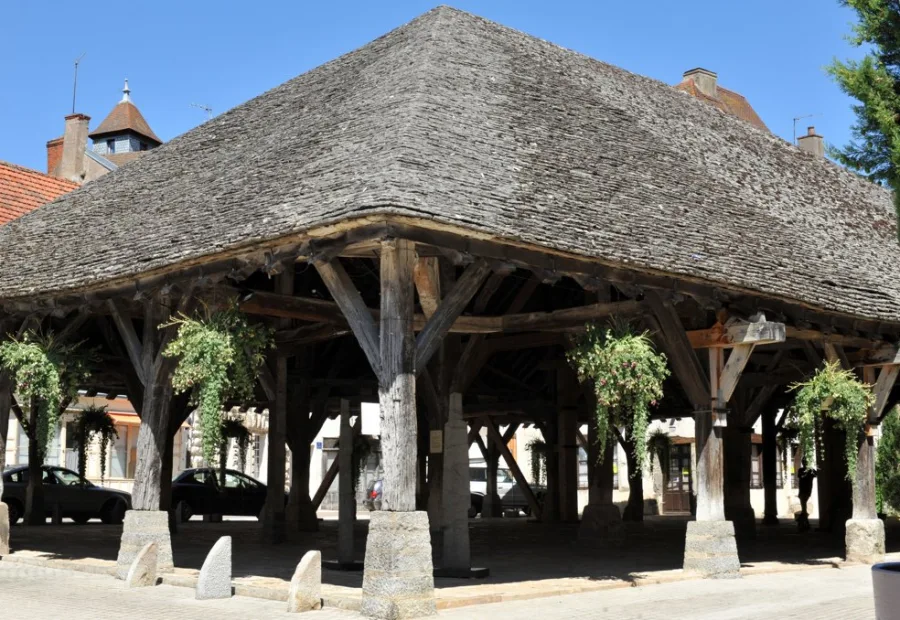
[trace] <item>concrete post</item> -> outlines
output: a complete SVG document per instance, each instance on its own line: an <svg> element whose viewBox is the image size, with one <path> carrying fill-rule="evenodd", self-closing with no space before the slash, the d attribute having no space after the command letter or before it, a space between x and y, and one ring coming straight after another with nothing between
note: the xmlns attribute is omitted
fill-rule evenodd
<svg viewBox="0 0 900 620"><path fill-rule="evenodd" d="M356 504L353 486L353 430L350 423L350 405L348 399L341 399L340 404L339 473L339 521L338 560L340 564L352 564L354 560L354 525L356 518Z"/></svg>
<svg viewBox="0 0 900 620"><path fill-rule="evenodd" d="M885 553L885 535L884 524L877 516L875 493L875 451L873 432L867 432L859 447L853 492L853 509L852 518L846 522L845 544L847 560L872 564L883 561Z"/></svg>
<svg viewBox="0 0 900 620"><path fill-rule="evenodd" d="M462 416L462 394L454 391L449 398L449 417L444 429L443 462L443 505L444 509L443 536L443 569L468 573L471 564L469 538L468 511L470 504L467 425Z"/></svg>

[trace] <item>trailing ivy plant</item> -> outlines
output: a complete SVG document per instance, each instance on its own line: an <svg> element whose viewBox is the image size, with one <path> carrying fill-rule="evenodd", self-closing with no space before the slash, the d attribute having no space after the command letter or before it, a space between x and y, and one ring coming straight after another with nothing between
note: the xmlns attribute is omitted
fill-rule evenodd
<svg viewBox="0 0 900 620"><path fill-rule="evenodd" d="M250 432L239 418L229 418L222 419L220 429L220 468L223 472L227 465L227 449L229 440L234 439L237 453L240 471L244 471L246 467L246 457L251 436Z"/></svg>
<svg viewBox="0 0 900 620"><path fill-rule="evenodd" d="M542 439L535 437L526 444L526 448L529 452L531 456L531 471L532 481L536 484L540 485L545 484L547 468L547 443Z"/></svg>
<svg viewBox="0 0 900 620"><path fill-rule="evenodd" d="M106 459L110 443L119 437L115 426L115 422L111 415L106 411L106 407L97 407L91 406L82 410L76 419L74 443L78 452L78 469L82 477L86 477L86 467L88 448L90 443L94 437L99 437L100 445L100 459L101 483L105 480L106 466Z"/></svg>
<svg viewBox="0 0 900 620"><path fill-rule="evenodd" d="M900 508L900 413L898 413L898 407L894 407L885 417L881 425L881 434L876 453L875 477L876 489L876 506L878 514L885 514L888 510L895 514Z"/></svg>
<svg viewBox="0 0 900 620"><path fill-rule="evenodd" d="M846 433L845 457L848 468L847 479L855 483L855 474L859 434L862 430L868 410L873 402L871 387L857 379L851 371L842 369L837 362L829 362L808 381L791 385L789 389L796 392L795 400L790 409L791 425L797 428L800 447L808 468L815 469L815 449L823 450L821 439L823 421L825 416L834 421L836 427Z"/></svg>
<svg viewBox="0 0 900 620"><path fill-rule="evenodd" d="M59 421L64 406L77 396L78 389L90 375L89 367L94 352L81 350L81 343L67 344L60 342L50 331L46 334L29 330L20 339L12 338L0 344L0 365L11 374L14 381L14 389L20 405L31 413L31 407L37 407L36 428L31 428L26 418L23 425L30 439L37 442L39 454L42 462Z"/></svg>
<svg viewBox="0 0 900 620"><path fill-rule="evenodd" d="M610 426L626 426L634 438L634 456L642 471L647 462L647 433L651 409L663 395L663 383L669 375L666 356L656 351L647 331L637 334L627 322L613 320L606 328L593 323L587 324L584 332L578 336L574 345L567 353L567 358L576 370L581 381L591 381L596 398L597 442L604 446L609 438ZM600 460L604 456L600 450Z"/></svg>
<svg viewBox="0 0 900 620"><path fill-rule="evenodd" d="M223 406L227 400L248 401L252 399L259 369L263 362L265 350L273 346L273 331L265 326L251 323L234 305L225 310L211 311L206 307L201 317L182 316L159 327L178 326L178 333L162 353L167 357L178 357L179 361L172 378L173 388L179 393L191 391L191 401L198 409L202 434L202 452L207 462L214 462L222 440L221 418Z"/></svg>
<svg viewBox="0 0 900 620"><path fill-rule="evenodd" d="M647 446L651 457L649 461L650 471L651 477L654 472L653 456L655 455L659 461L664 484L668 483L669 475L669 468L672 440L668 433L663 430L658 428L650 434L647 440Z"/></svg>

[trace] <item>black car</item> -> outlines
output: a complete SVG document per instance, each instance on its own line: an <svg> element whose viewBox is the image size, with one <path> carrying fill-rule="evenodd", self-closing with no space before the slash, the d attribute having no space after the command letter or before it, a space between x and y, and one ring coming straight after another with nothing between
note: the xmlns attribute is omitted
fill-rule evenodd
<svg viewBox="0 0 900 620"><path fill-rule="evenodd" d="M267 486L241 472L226 469L224 485L220 484L220 471L210 468L186 469L174 479L172 486L172 504L180 521L187 521L194 515L244 515L261 517L266 500Z"/></svg>
<svg viewBox="0 0 900 620"><path fill-rule="evenodd" d="M81 525L92 518L100 518L104 524L121 524L124 518L125 512L131 508L131 497L128 493L95 485L75 472L64 468L44 465L42 468L44 499L47 516L52 516L56 506L60 506L62 518L69 518ZM9 508L10 524L15 524L24 514L29 473L27 465L9 469L3 473L4 488L2 500Z"/></svg>

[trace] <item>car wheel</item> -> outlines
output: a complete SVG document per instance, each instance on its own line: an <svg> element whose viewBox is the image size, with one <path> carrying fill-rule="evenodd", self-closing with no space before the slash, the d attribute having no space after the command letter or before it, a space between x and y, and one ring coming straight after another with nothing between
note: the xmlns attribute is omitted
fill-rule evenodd
<svg viewBox="0 0 900 620"><path fill-rule="evenodd" d="M183 523L189 522L194 514L193 509L189 502L182 500L176 504L175 513L177 521Z"/></svg>
<svg viewBox="0 0 900 620"><path fill-rule="evenodd" d="M72 521L77 524L82 525L86 524L90 519L90 515L80 514L71 516Z"/></svg>
<svg viewBox="0 0 900 620"><path fill-rule="evenodd" d="M112 499L105 504L101 510L100 515L101 520L104 524L111 525L118 525L123 522L126 510L125 502L120 499Z"/></svg>
<svg viewBox="0 0 900 620"><path fill-rule="evenodd" d="M7 502L9 517L9 522L11 526L16 524L20 519L25 511L18 501L12 500Z"/></svg>

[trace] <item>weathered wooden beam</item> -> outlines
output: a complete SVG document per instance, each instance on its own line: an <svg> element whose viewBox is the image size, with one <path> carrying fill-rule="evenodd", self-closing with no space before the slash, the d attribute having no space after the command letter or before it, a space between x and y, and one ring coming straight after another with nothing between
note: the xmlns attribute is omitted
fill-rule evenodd
<svg viewBox="0 0 900 620"><path fill-rule="evenodd" d="M455 284L452 289L440 303L416 339L416 356L415 367L417 373L424 369L433 355L440 346L441 342L450 329L453 323L478 290L490 272L490 267L487 262L479 259L468 266L463 274Z"/></svg>
<svg viewBox="0 0 900 620"><path fill-rule="evenodd" d="M867 420L869 424L878 424L883 419L892 390L900 373L900 365L891 365L889 366L882 366L875 382L872 390L875 400L869 412Z"/></svg>
<svg viewBox="0 0 900 620"><path fill-rule="evenodd" d="M321 504L338 474L340 466L339 467L340 460L339 458L335 458L322 480L312 500L314 510L318 510Z"/></svg>
<svg viewBox="0 0 900 620"><path fill-rule="evenodd" d="M859 366L887 366L900 364L900 347L893 344L884 344L874 349L867 349L854 356L848 356L851 362Z"/></svg>
<svg viewBox="0 0 900 620"><path fill-rule="evenodd" d="M287 351L293 351L304 345L345 336L353 332L348 326L325 323L316 323L316 324L280 330L275 333L275 342L278 347Z"/></svg>
<svg viewBox="0 0 900 620"><path fill-rule="evenodd" d="M541 513L541 509L531 488L521 471L515 459L512 455L507 444L499 432L495 423L490 417L484 417L482 420L483 425L487 428L489 436L505 461L524 495L534 516L539 519Z"/></svg>
<svg viewBox="0 0 900 620"><path fill-rule="evenodd" d="M434 256L418 257L414 269L414 279L421 307L426 318L430 319L436 311L441 300L441 294L439 264L439 259Z"/></svg>
<svg viewBox="0 0 900 620"><path fill-rule="evenodd" d="M131 319L127 314L121 311L117 302L113 300L108 300L107 304L113 321L121 338L136 375L142 386L146 386L148 378L146 373L149 369L145 364L143 347L142 343L138 338Z"/></svg>
<svg viewBox="0 0 900 620"><path fill-rule="evenodd" d="M687 334L693 348L732 347L743 344L767 344L785 341L786 327L783 323L764 321L748 321L736 319L731 319L724 324L718 322L710 328L701 330L690 330Z"/></svg>
<svg viewBox="0 0 900 620"><path fill-rule="evenodd" d="M655 292L648 292L645 299L654 316L645 318L653 332L657 332L654 339L667 356L675 374L692 404L697 409L707 409L712 397L709 386L709 380L695 353L685 330L672 303L664 300Z"/></svg>
<svg viewBox="0 0 900 620"><path fill-rule="evenodd" d="M583 327L587 323L611 316L630 317L641 313L646 310L642 303L633 300L615 302L604 302L547 312L539 312L507 315L501 318L501 331L508 333L522 331L547 331L564 330Z"/></svg>
<svg viewBox="0 0 900 620"><path fill-rule="evenodd" d="M733 346L719 378L719 392L717 398L721 400L720 405L723 406L730 401L755 346L754 344L742 344Z"/></svg>
<svg viewBox="0 0 900 620"><path fill-rule="evenodd" d="M829 333L807 328L802 328L786 326L785 335L789 339L826 343L841 346L861 348L869 348L876 347L884 343L883 341L857 336L845 335L837 333Z"/></svg>
<svg viewBox="0 0 900 620"><path fill-rule="evenodd" d="M339 259L334 259L326 263L316 263L316 269L349 323L376 376L381 378L382 368L379 340L379 329L376 325L372 315Z"/></svg>

